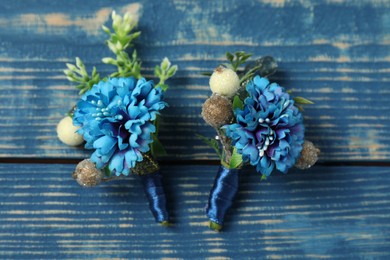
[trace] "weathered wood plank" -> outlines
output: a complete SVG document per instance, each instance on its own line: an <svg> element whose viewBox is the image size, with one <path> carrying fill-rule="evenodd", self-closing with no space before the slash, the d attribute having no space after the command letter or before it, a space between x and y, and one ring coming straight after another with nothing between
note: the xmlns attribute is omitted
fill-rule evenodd
<svg viewBox="0 0 390 260"><path fill-rule="evenodd" d="M294 171L287 175L275 174L267 181L260 182L260 176L250 169L242 171L240 191L222 232L216 233L208 229L204 208L217 168L216 166L164 166L163 171L174 225L168 229L155 224L147 206L146 199L136 176L110 182L92 189L81 188L70 176L74 165L10 164L0 164L0 258L8 259L47 258L75 259L84 258L206 258L309 259L388 259L390 255L390 167L315 167L306 172Z"/></svg>
<svg viewBox="0 0 390 260"><path fill-rule="evenodd" d="M211 70L221 62L226 51L244 50L259 55L273 55L280 63L280 72L273 79L294 90L296 94L312 99L316 104L307 108L305 112L308 138L312 140L322 149L322 161L388 160L390 156L389 119L390 103L389 78L390 66L390 2L381 0L365 1L264 1L205 1L175 0L155 2L145 1L82 1L68 1L59 3L50 1L7 1L0 2L0 116L0 157L79 158L89 156L86 151L64 147L56 138L55 127L60 118L76 101L77 93L62 75L62 68L76 56L82 57L89 68L96 64L102 74L109 73L110 67L98 65L101 57L109 54L103 43L105 36L99 28L101 24L108 23L109 13L114 9L120 12L127 10L139 16L140 28L143 32L137 46L145 68L151 68L166 55L181 67L167 95L171 107L164 112L161 140L166 146L171 159L204 159L215 158L212 152L195 137L195 133L213 136L212 129L205 124L200 116L202 102L210 95L207 78L201 76L199 72ZM151 70L145 70L146 77L151 75Z"/></svg>

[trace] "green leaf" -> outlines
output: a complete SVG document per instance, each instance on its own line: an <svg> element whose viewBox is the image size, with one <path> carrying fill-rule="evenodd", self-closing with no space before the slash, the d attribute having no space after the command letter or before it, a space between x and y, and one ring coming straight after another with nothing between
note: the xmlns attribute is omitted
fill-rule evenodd
<svg viewBox="0 0 390 260"><path fill-rule="evenodd" d="M235 169L241 166L243 161L242 156L242 155L237 152L237 148L235 147L234 147L233 152L231 157L230 162L229 168L231 169Z"/></svg>
<svg viewBox="0 0 390 260"><path fill-rule="evenodd" d="M264 174L262 174L260 181L262 181L267 180L267 176Z"/></svg>
<svg viewBox="0 0 390 260"><path fill-rule="evenodd" d="M161 66L161 69L165 71L169 69L168 68L172 65L171 64L168 58L166 56L161 63L160 68Z"/></svg>
<svg viewBox="0 0 390 260"><path fill-rule="evenodd" d="M112 175L111 171L110 171L108 166L107 166L102 169L102 170L105 176L107 177L111 177L111 173Z"/></svg>
<svg viewBox="0 0 390 260"><path fill-rule="evenodd" d="M238 57L240 57L244 54L246 53L242 51L237 51L236 53L235 51L235 56Z"/></svg>
<svg viewBox="0 0 390 260"><path fill-rule="evenodd" d="M195 135L199 138L206 144L215 150L216 153L220 160L221 158L222 160L222 155L220 151L220 147L219 143L216 139L212 138L208 138L202 135L198 134Z"/></svg>
<svg viewBox="0 0 390 260"><path fill-rule="evenodd" d="M112 77L119 77L120 75L120 73L118 72L114 72L109 76Z"/></svg>
<svg viewBox="0 0 390 260"><path fill-rule="evenodd" d="M178 68L178 67L179 66L175 65L171 67L170 67L167 73L167 77L169 78L173 76L176 72Z"/></svg>
<svg viewBox="0 0 390 260"><path fill-rule="evenodd" d="M244 104L243 102L237 94L235 97L234 95L233 104L233 111L238 108L242 110L244 108Z"/></svg>
<svg viewBox="0 0 390 260"><path fill-rule="evenodd" d="M106 57L102 59L102 62L106 64L117 65L117 61L110 57Z"/></svg>
<svg viewBox="0 0 390 260"><path fill-rule="evenodd" d="M156 77L160 77L162 73L161 67L157 65L156 65L154 70L154 74Z"/></svg>
<svg viewBox="0 0 390 260"><path fill-rule="evenodd" d="M74 115L73 111L70 111L68 112L64 115L68 116L73 119Z"/></svg>
<svg viewBox="0 0 390 260"><path fill-rule="evenodd" d="M245 52L242 56L242 60L246 61L248 59L253 55L251 54L245 54Z"/></svg>
<svg viewBox="0 0 390 260"><path fill-rule="evenodd" d="M66 63L67 68L71 71L77 71L77 70L76 66L70 63Z"/></svg>
<svg viewBox="0 0 390 260"><path fill-rule="evenodd" d="M156 85L156 87L161 87L162 91L164 92L170 87L166 84L158 84L160 85Z"/></svg>
<svg viewBox="0 0 390 260"><path fill-rule="evenodd" d="M109 28L103 25L102 26L103 31L107 33L109 35L111 35L111 32Z"/></svg>
<svg viewBox="0 0 390 260"><path fill-rule="evenodd" d="M297 104L305 105L309 104L313 104L315 103L305 98L301 97L295 97L294 100Z"/></svg>
<svg viewBox="0 0 390 260"><path fill-rule="evenodd" d="M156 117L154 121L154 124L156 129L154 134L158 135L160 126L160 115L156 115Z"/></svg>
<svg viewBox="0 0 390 260"><path fill-rule="evenodd" d="M244 51L238 51L237 53L236 51L232 59L230 55L227 57L230 64L229 64L231 68L235 71L237 71L239 66L245 63L252 55L252 54L245 53Z"/></svg>
<svg viewBox="0 0 390 260"><path fill-rule="evenodd" d="M139 32L135 32L130 35L130 37L131 41L137 38L141 35L141 31L137 31Z"/></svg>
<svg viewBox="0 0 390 260"><path fill-rule="evenodd" d="M226 52L226 59L231 62L234 58L234 55L232 53L228 52Z"/></svg>
<svg viewBox="0 0 390 260"><path fill-rule="evenodd" d="M157 157L166 155L167 153L164 147L155 134L152 134L153 143L151 145L151 152L154 157Z"/></svg>
<svg viewBox="0 0 390 260"><path fill-rule="evenodd" d="M137 60L138 59L137 52L135 49L132 54L132 58L133 60Z"/></svg>
<svg viewBox="0 0 390 260"><path fill-rule="evenodd" d="M76 57L76 63L77 67L83 70L84 69L85 71L85 67L84 64L80 58L78 57Z"/></svg>

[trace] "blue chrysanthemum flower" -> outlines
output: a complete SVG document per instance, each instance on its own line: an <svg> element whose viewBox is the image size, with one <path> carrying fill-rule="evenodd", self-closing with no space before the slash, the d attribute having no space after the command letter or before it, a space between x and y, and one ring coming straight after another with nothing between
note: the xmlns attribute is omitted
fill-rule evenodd
<svg viewBox="0 0 390 260"><path fill-rule="evenodd" d="M232 139L233 144L237 149L238 153L242 154L244 160L255 166L257 171L268 176L275 168L281 172L286 173L288 169L294 165L301 152L304 139L304 135L303 116L294 104L294 100L290 96L282 87L275 83L270 84L268 80L257 75L254 79L247 84L246 89L249 95L244 102L244 109L235 109L236 123L225 126L226 131L226 135Z"/></svg>
<svg viewBox="0 0 390 260"><path fill-rule="evenodd" d="M153 121L160 110L164 108L166 104L163 100L163 90L159 87L155 88L152 81L147 81L143 78L137 80L131 77L129 78L112 78L106 81L101 81L84 94L81 99L77 104L74 114L73 121L74 125L80 126L78 133L82 135L86 142L85 148L90 149L96 149L91 156L90 160L95 163L97 168L103 168L107 166L112 173L116 175L122 174L127 175L137 162L143 161L143 154L150 150L149 144L153 142L151 134L156 131Z"/></svg>

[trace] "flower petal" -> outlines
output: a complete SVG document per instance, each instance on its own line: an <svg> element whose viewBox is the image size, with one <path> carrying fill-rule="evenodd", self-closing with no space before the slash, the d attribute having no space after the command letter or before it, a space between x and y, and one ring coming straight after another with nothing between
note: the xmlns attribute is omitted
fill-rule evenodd
<svg viewBox="0 0 390 260"><path fill-rule="evenodd" d="M260 158L259 155L259 151L256 146L252 145L246 145L242 150L242 154L248 156L249 160L251 165L255 165L258 164Z"/></svg>
<svg viewBox="0 0 390 260"><path fill-rule="evenodd" d="M106 154L107 153L113 149L117 142L115 138L107 136L102 136L93 143L93 147L97 149L99 149L102 154Z"/></svg>

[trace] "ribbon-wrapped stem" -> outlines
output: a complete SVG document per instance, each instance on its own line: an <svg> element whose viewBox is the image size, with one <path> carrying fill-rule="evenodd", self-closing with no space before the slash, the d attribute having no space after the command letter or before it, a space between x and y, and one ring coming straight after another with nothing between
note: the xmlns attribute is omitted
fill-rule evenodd
<svg viewBox="0 0 390 260"><path fill-rule="evenodd" d="M210 192L209 198L206 210L207 215L210 220L210 228L217 231L221 230L223 226L225 216L228 211L231 207L234 199L237 193L239 184L239 178L238 169L229 169L221 165L218 170L218 172L214 182L214 184Z"/></svg>
<svg viewBox="0 0 390 260"><path fill-rule="evenodd" d="M149 206L152 213L156 221L164 226L169 225L169 214L167 208L167 201L163 185L163 177L160 171L160 168L157 162L150 154L144 154L143 157L144 157L143 161L137 163L135 167L132 170L133 173L138 174L142 182L145 193L149 202Z"/></svg>
<svg viewBox="0 0 390 260"><path fill-rule="evenodd" d="M141 175L140 176L144 189L144 190L149 202L150 209L154 216L156 221L164 226L169 225L169 216L167 208L167 201L163 185L163 177L160 171L155 171L157 172Z"/></svg>

